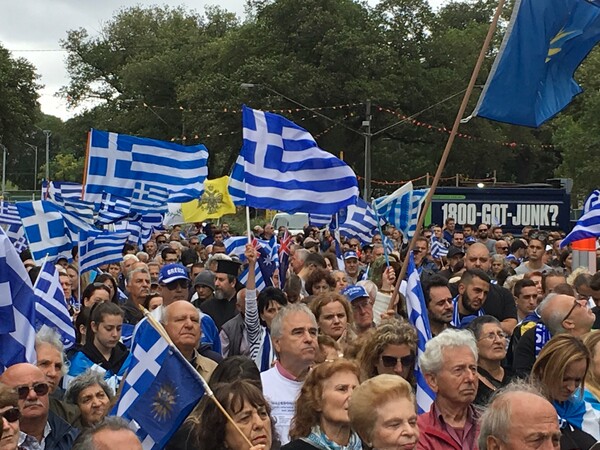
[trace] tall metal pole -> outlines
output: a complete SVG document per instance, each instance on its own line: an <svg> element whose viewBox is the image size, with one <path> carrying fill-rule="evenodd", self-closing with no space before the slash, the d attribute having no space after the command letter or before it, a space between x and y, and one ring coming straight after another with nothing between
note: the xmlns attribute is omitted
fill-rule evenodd
<svg viewBox="0 0 600 450"><path fill-rule="evenodd" d="M2 176L2 197L4 198L6 182L6 158L7 150L6 146L0 144L2 147L3 151L3 155Z"/></svg>
<svg viewBox="0 0 600 450"><path fill-rule="evenodd" d="M37 185L37 181L38 161L38 147L35 147L34 145L35 154L35 158L34 175L34 180L33 189L35 192Z"/></svg>
<svg viewBox="0 0 600 450"><path fill-rule="evenodd" d="M366 128L366 132L364 133L365 141L365 170L364 199L368 204L371 200L371 135L371 100L368 99L366 102L366 116L363 122L363 126Z"/></svg>
<svg viewBox="0 0 600 450"><path fill-rule="evenodd" d="M50 139L49 141L51 134L52 134L50 130L42 130L46 137L46 160L45 175L46 181L49 181L50 174L49 169L50 169L49 164L49 159L50 161L49 154L49 145Z"/></svg>

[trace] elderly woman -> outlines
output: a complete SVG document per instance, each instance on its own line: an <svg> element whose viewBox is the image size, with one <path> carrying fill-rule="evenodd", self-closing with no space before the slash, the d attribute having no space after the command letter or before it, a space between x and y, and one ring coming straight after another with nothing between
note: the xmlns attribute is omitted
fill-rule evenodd
<svg viewBox="0 0 600 450"><path fill-rule="evenodd" d="M85 427L91 427L101 422L107 416L113 396L112 391L99 373L89 370L73 379L65 395L66 402L79 406L81 413L82 422Z"/></svg>
<svg viewBox="0 0 600 450"><path fill-rule="evenodd" d="M243 437L225 417L210 398L206 396L202 399L197 410L187 420L192 427L192 431L186 448L192 449L215 450L267 450L279 448L279 442L275 432L269 404L255 383L245 380L237 380L230 383L218 385L214 389L214 394L216 398L230 415L242 433ZM250 448L247 441L252 444Z"/></svg>
<svg viewBox="0 0 600 450"><path fill-rule="evenodd" d="M415 450L419 437L419 430L417 426L417 416L414 396L410 384L402 378L392 375L379 375L364 382L354 390L349 406L349 415L352 427L358 434L366 446L375 450L392 449Z"/></svg>
<svg viewBox="0 0 600 450"><path fill-rule="evenodd" d="M477 342L478 354L478 366L477 368L479 381L477 395L474 403L482 406L486 405L493 392L509 383L512 377L512 373L501 365L507 353L507 336L502 329L499 321L494 317L486 315L475 318L467 328L473 333Z"/></svg>
<svg viewBox="0 0 600 450"><path fill-rule="evenodd" d="M561 429L561 449L589 449L600 437L600 416L597 411L592 408L587 408L582 396L582 392L585 387L585 380L590 363L591 357L588 349L579 338L566 334L559 334L551 339L544 347L540 353L532 369L531 378L540 384L545 396L554 406L563 425Z"/></svg>
<svg viewBox="0 0 600 450"><path fill-rule="evenodd" d="M395 319L389 319L382 322L373 330L366 340L358 356L358 360L361 370L361 379L365 380L381 374L387 374L398 375L414 384L414 370L417 340L416 330L406 321Z"/></svg>
<svg viewBox="0 0 600 450"><path fill-rule="evenodd" d="M335 450L342 448L350 450L362 450L361 441L357 434L352 431L348 414L348 406L353 390L359 385L359 369L355 363L344 359L339 359L334 361L321 363L310 372L304 383L296 403L295 414L292 420L290 431L291 442L282 447L282 450L324 450L328 449Z"/></svg>
<svg viewBox="0 0 600 450"><path fill-rule="evenodd" d="M18 406L18 396L16 391L0 383L0 419L2 422L2 429L0 435L0 450L16 450L22 448L18 446L20 432L20 425L21 413Z"/></svg>
<svg viewBox="0 0 600 450"><path fill-rule="evenodd" d="M311 309L317 320L320 334L329 336L339 343L342 350L356 337L348 325L352 323L352 319L353 315L347 300L344 296L335 292L328 292L320 294L314 298L311 304Z"/></svg>

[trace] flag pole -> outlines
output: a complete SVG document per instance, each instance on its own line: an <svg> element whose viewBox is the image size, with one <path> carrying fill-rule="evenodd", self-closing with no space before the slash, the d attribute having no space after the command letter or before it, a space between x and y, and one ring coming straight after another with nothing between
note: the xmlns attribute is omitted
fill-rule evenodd
<svg viewBox="0 0 600 450"><path fill-rule="evenodd" d="M251 244L252 242L251 232L250 215L249 206L247 205L245 206L246 218L247 231L248 243Z"/></svg>
<svg viewBox="0 0 600 450"><path fill-rule="evenodd" d="M384 255L386 266L388 269L390 266L388 251L387 246L384 242L384 238L385 238L383 233L382 228L380 221L380 217L377 208L376 203L374 198L371 198L371 204L374 211L377 223L378 230L380 235L382 239L382 243L384 248Z"/></svg>
<svg viewBox="0 0 600 450"><path fill-rule="evenodd" d="M477 80L479 73L497 26L504 4L505 0L499 0L497 7L471 76L469 83L458 111L451 131L443 152L434 177L420 213L415 233L409 243L406 255L403 262L400 274L396 281L396 285L393 290L389 306L393 310L398 295L401 282L405 277L407 272L409 255L413 250L421 229L423 225L426 213L430 207L432 199L446 164L450 152L469 101Z"/></svg>
<svg viewBox="0 0 600 450"><path fill-rule="evenodd" d="M213 392L202 375L192 366L192 367L202 383L206 394L215 404L219 410L223 413L226 418L238 432L249 446L249 448L253 447L252 443L239 427L230 415L216 398ZM157 321L150 313L147 309L140 305L138 306L150 324L169 344L175 351L179 351L160 322ZM187 359L183 358L190 366L191 365Z"/></svg>

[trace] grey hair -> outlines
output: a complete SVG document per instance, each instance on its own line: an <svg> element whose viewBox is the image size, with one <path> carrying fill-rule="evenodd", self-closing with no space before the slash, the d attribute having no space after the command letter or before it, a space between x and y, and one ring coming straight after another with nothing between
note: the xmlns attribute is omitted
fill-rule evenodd
<svg viewBox="0 0 600 450"><path fill-rule="evenodd" d="M130 283L132 278L134 274L139 273L143 273L148 275L149 277L150 275L149 270L145 267L141 267L130 271L127 276L127 283Z"/></svg>
<svg viewBox="0 0 600 450"><path fill-rule="evenodd" d="M134 259L137 262L139 262L139 258L135 255L131 254L125 254L123 258L123 262L124 262L130 259Z"/></svg>
<svg viewBox="0 0 600 450"><path fill-rule="evenodd" d="M73 445L72 450L101 450L94 442L93 437L101 431L106 430L117 431L124 430L128 430L135 434L135 431L132 429L127 421L120 417L114 416L106 416L103 421L92 427L84 429L78 436Z"/></svg>
<svg viewBox="0 0 600 450"><path fill-rule="evenodd" d="M67 374L69 366L65 358L64 346L60 338L59 333L55 329L51 328L46 325L42 325L41 329L36 333L35 340L35 344L36 348L40 345L44 344L48 344L54 348L59 352L61 359L62 367L61 372L63 376Z"/></svg>
<svg viewBox="0 0 600 450"><path fill-rule="evenodd" d="M270 331L271 335L274 339L280 338L282 335L283 327L283 323L286 317L291 314L300 312L305 314L309 317L317 328L317 322L315 317L311 310L303 303L293 303L286 306L280 309L273 319L271 323L271 327Z"/></svg>
<svg viewBox="0 0 600 450"><path fill-rule="evenodd" d="M490 400L486 408L480 418L480 433L478 439L478 446L480 450L487 450L487 441L488 437L492 436L504 443L508 443L512 428L511 424L512 408L511 402L506 399L507 395L512 393L519 394L528 393L539 397L546 400L538 387L527 381L517 379L506 386L496 391Z"/></svg>
<svg viewBox="0 0 600 450"><path fill-rule="evenodd" d="M538 313L542 318L543 322L547 327L550 332L552 336L562 333L566 331L562 325L563 319L564 319L562 311L558 311L555 309L549 308L549 305L558 294L554 293L549 293L540 304L538 308Z"/></svg>
<svg viewBox="0 0 600 450"><path fill-rule="evenodd" d="M345 279L348 284L352 284L352 281L345 271L339 270L333 270L331 273L332 276L334 276L338 273L344 274L343 275Z"/></svg>
<svg viewBox="0 0 600 450"><path fill-rule="evenodd" d="M112 401L114 394L113 390L108 385L101 374L90 369L74 378L70 383L65 395L65 400L69 403L77 405L79 396L82 391L90 386L99 385L104 391L109 399Z"/></svg>
<svg viewBox="0 0 600 450"><path fill-rule="evenodd" d="M302 248L298 248L300 249L295 250L294 254L294 258L300 261L304 262L310 253L307 249Z"/></svg>
<svg viewBox="0 0 600 450"><path fill-rule="evenodd" d="M446 329L441 333L427 342L425 350L419 357L419 363L423 373L437 374L443 367L443 356L445 348L464 347L468 347L472 352L476 361L478 358L477 344L475 338L471 332L467 330Z"/></svg>

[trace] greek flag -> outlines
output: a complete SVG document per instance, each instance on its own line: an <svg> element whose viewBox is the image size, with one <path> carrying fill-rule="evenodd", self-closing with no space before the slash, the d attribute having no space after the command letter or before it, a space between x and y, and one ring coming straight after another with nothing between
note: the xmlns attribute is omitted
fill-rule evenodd
<svg viewBox="0 0 600 450"><path fill-rule="evenodd" d="M122 220L114 225L115 231L129 232L128 241L136 245L141 246L150 240L155 229L162 227L163 215L151 213L140 217L139 220L130 220L132 221Z"/></svg>
<svg viewBox="0 0 600 450"><path fill-rule="evenodd" d="M573 242L588 238L596 238L600 236L600 190L595 190L588 198L585 203L582 215L571 232L561 241L560 246L562 248Z"/></svg>
<svg viewBox="0 0 600 450"><path fill-rule="evenodd" d="M420 211L429 189L413 190L412 182L409 182L390 195L381 197L375 200L376 207L379 215L397 228L402 231L405 237L410 240L414 236Z"/></svg>
<svg viewBox="0 0 600 450"><path fill-rule="evenodd" d="M144 450L158 450L163 448L204 394L204 383L197 371L186 361L178 350L170 346L148 322L144 321L138 328L132 350L132 358L119 399L111 413L131 422L130 426L136 431Z"/></svg>
<svg viewBox="0 0 600 450"><path fill-rule="evenodd" d="M60 283L58 272L55 265L51 261L46 261L43 265L33 288L36 297L36 331L45 325L57 331L61 337L63 343L67 349L73 346L76 342L75 332L72 320L68 311L64 293Z"/></svg>
<svg viewBox="0 0 600 450"><path fill-rule="evenodd" d="M431 256L435 259L440 259L448 254L448 249L443 243L436 239L432 239L431 244L431 251L430 249Z"/></svg>
<svg viewBox="0 0 600 450"><path fill-rule="evenodd" d="M131 203L131 199L121 197L105 192L102 195L102 200L96 220L96 225L105 225L117 222L130 217ZM136 220L136 217L132 217L131 220ZM135 213L134 216L138 216Z"/></svg>
<svg viewBox="0 0 600 450"><path fill-rule="evenodd" d="M245 261L245 246L248 242L248 238L244 236L236 236L225 239L224 244L226 248L226 254L230 256L234 255L238 257L241 261Z"/></svg>
<svg viewBox="0 0 600 450"><path fill-rule="evenodd" d="M125 231L119 232L113 232L94 230L85 231L81 230L79 240L79 260L80 272L83 273L102 265L121 261L123 248L129 236L129 232Z"/></svg>
<svg viewBox="0 0 600 450"><path fill-rule="evenodd" d="M327 226L331 224L332 219L332 215L330 214L309 214L309 225L313 227L322 228Z"/></svg>
<svg viewBox="0 0 600 450"><path fill-rule="evenodd" d="M348 206L346 209L339 212L339 230L341 234L349 238L355 237L359 239L362 244L370 244L373 236L378 230L378 222L374 211L371 205L366 203L363 199L358 197L357 204ZM382 225L386 222L380 219Z"/></svg>
<svg viewBox="0 0 600 450"><path fill-rule="evenodd" d="M7 367L17 363L28 362L32 363L36 360L35 349L35 298L28 274L15 249L2 229L0 228L0 357L0 374Z"/></svg>
<svg viewBox="0 0 600 450"><path fill-rule="evenodd" d="M21 226L21 221L16 204L4 201L0 201L0 224L17 225Z"/></svg>
<svg viewBox="0 0 600 450"><path fill-rule="evenodd" d="M16 250L19 254L28 247L26 238L23 226L21 224L17 225L11 224L5 230L6 234L9 238Z"/></svg>
<svg viewBox="0 0 600 450"><path fill-rule="evenodd" d="M342 161L331 154L319 148L313 137L305 130L282 116L249 108L243 106L243 147L231 174L229 184L230 195L237 205L245 205L259 208L280 210L291 213L306 212L321 214L333 214L343 207L355 203L358 196L358 184L355 173Z"/></svg>
<svg viewBox="0 0 600 450"><path fill-rule="evenodd" d="M53 199L47 200L55 205L62 214L70 233L71 241L77 241L80 230L89 230L94 228L94 205L91 203L77 199L63 197L57 193Z"/></svg>
<svg viewBox="0 0 600 450"><path fill-rule="evenodd" d="M415 375L417 383L416 392L418 415L428 411L434 400L435 395L427 383L419 365L419 357L425 350L425 346L428 340L431 339L431 332L427 315L427 309L424 297L418 272L415 265L413 255L411 251L409 258L407 287L406 294L406 300L407 312L410 323L416 328L418 337L417 348L417 360L415 364Z"/></svg>
<svg viewBox="0 0 600 450"><path fill-rule="evenodd" d="M17 206L33 258L37 262L42 262L47 255L53 260L61 256L71 260L71 255L72 245L68 229L63 219L63 215L59 208L51 202L41 200L30 202L18 202Z"/></svg>
<svg viewBox="0 0 600 450"><path fill-rule="evenodd" d="M51 199L55 199L57 195L65 199L80 200L82 196L83 186L79 183L59 181L52 181L42 180L42 192L41 198L44 200Z"/></svg>
<svg viewBox="0 0 600 450"><path fill-rule="evenodd" d="M208 151L203 145L185 146L173 143L106 132L92 129L90 134L84 199L97 204L101 204L103 191L132 200L132 209L142 212L152 209L167 210L167 200L177 204L199 198L203 192L203 183L208 173L207 165Z"/></svg>

